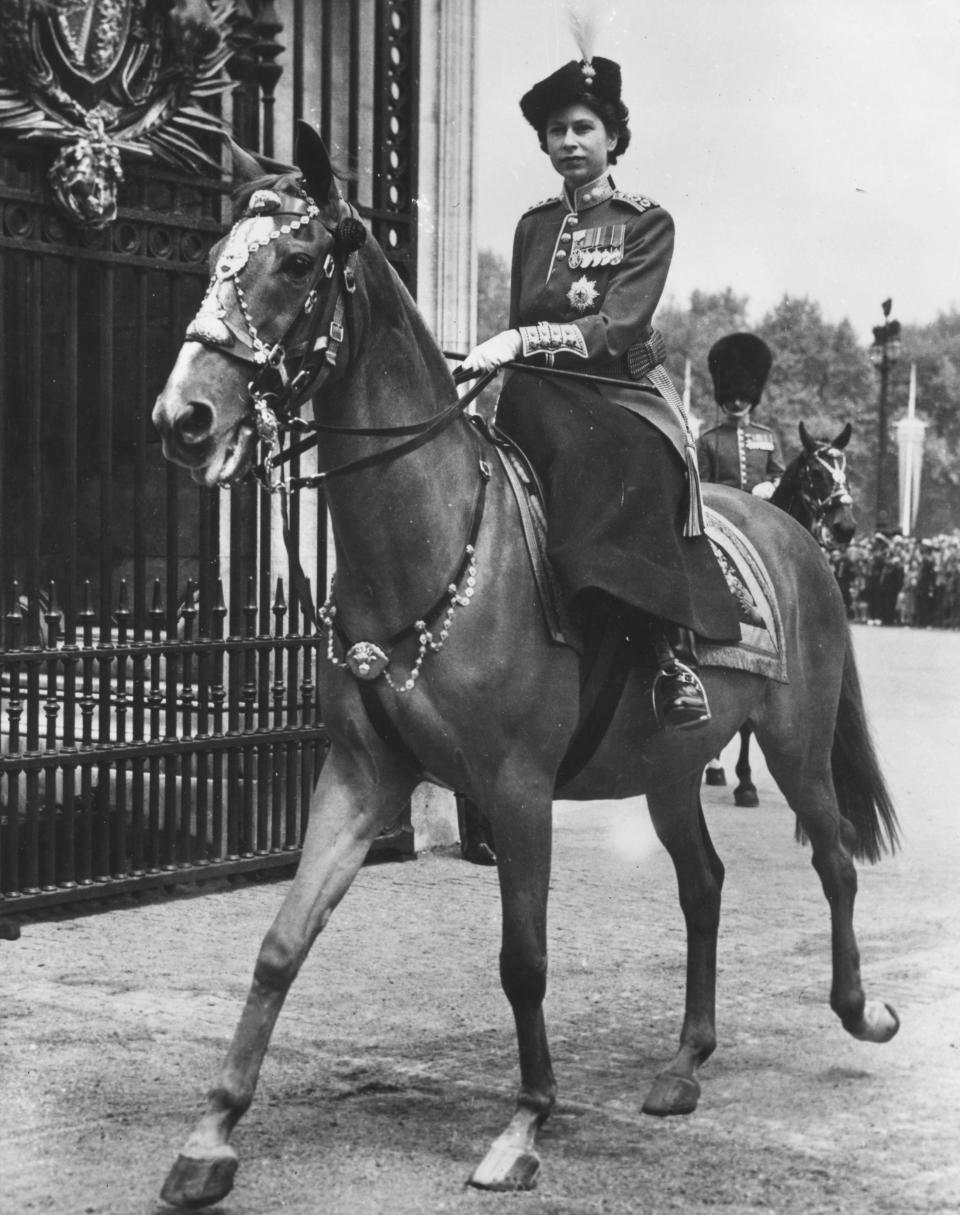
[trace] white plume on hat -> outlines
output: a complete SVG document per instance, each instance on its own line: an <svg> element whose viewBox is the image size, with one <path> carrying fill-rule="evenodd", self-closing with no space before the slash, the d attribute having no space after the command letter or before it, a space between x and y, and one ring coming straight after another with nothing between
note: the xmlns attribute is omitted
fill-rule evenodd
<svg viewBox="0 0 960 1215"><path fill-rule="evenodd" d="M608 25L615 16L615 10L600 0L575 0L568 7L568 18L571 31L580 52L581 59L587 64L591 63L597 47L597 43L604 26Z"/></svg>

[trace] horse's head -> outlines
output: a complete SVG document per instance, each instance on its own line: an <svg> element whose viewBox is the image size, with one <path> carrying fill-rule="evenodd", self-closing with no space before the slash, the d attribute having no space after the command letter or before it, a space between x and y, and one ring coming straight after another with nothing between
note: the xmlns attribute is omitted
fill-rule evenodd
<svg viewBox="0 0 960 1215"><path fill-rule="evenodd" d="M210 485L234 482L250 467L257 446L257 402L283 407L303 398L336 363L337 348L346 337L336 303L352 288L356 253L367 232L340 195L327 151L318 135L306 124L299 125L295 168L265 176L263 163L234 147L236 220L229 234L211 250L211 279L201 307L189 326L178 359L153 409L153 420L162 437L165 457L188 468L197 483Z"/></svg>
<svg viewBox="0 0 960 1215"><path fill-rule="evenodd" d="M804 451L800 459L799 480L799 491L804 506L812 518L812 531L822 546L829 549L848 545L857 529L852 506L852 499L847 482L845 449L851 436L852 428L849 422L831 442L812 439L801 420L799 424L799 432Z"/></svg>

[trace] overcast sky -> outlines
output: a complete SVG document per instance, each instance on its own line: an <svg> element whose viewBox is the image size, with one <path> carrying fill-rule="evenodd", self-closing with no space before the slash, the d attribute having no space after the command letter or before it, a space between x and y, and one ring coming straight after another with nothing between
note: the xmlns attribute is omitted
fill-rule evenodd
<svg viewBox="0 0 960 1215"><path fill-rule="evenodd" d="M686 304L692 291L732 289L749 298L748 317L753 324L786 293L816 301L829 322L848 318L862 339L882 320L880 301L892 295L893 315L905 323L926 323L960 305L960 0L615 0L603 10L612 16L595 51L621 63L633 134L631 147L614 171L618 186L651 195L671 212L677 225L677 245L666 297ZM509 258L515 222L526 207L557 192L560 182L518 109L519 96L535 81L578 54L567 24L567 0L479 0L479 245Z"/></svg>

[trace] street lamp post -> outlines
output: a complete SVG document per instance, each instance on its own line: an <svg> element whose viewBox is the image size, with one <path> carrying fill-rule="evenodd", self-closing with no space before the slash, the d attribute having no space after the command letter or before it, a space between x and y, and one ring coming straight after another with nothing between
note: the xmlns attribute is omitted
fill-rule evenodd
<svg viewBox="0 0 960 1215"><path fill-rule="evenodd" d="M876 526L879 530L888 523L886 504L885 478L888 430L888 382L890 370L897 361L900 353L900 323L889 318L892 305L892 299L886 299L881 305L884 317L884 324L873 328L874 341L869 352L872 364L879 370L880 380L878 415L878 442L876 496Z"/></svg>

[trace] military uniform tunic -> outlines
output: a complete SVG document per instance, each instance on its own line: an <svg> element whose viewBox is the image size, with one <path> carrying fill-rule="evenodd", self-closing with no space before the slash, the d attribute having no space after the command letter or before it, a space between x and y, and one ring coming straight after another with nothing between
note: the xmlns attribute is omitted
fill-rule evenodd
<svg viewBox="0 0 960 1215"><path fill-rule="evenodd" d="M698 442L698 464L702 480L732 486L750 493L760 482L779 479L783 475L784 467L778 439L771 429L753 421L748 417L739 419L726 417L721 423L701 433Z"/></svg>
<svg viewBox="0 0 960 1215"><path fill-rule="evenodd" d="M647 198L618 191L607 173L597 181L533 207L520 219L514 240L510 325L521 330L524 361L599 374L642 385L641 389L518 372L507 373L498 406L497 424L523 448L545 484L549 524L548 553L570 603L589 590L601 590L635 609L690 628L703 637L720 640L739 639L737 610L705 536L683 537L688 499L683 430L677 415L647 377L665 356L662 340L651 324L664 287L673 251L674 225L669 213Z"/></svg>

